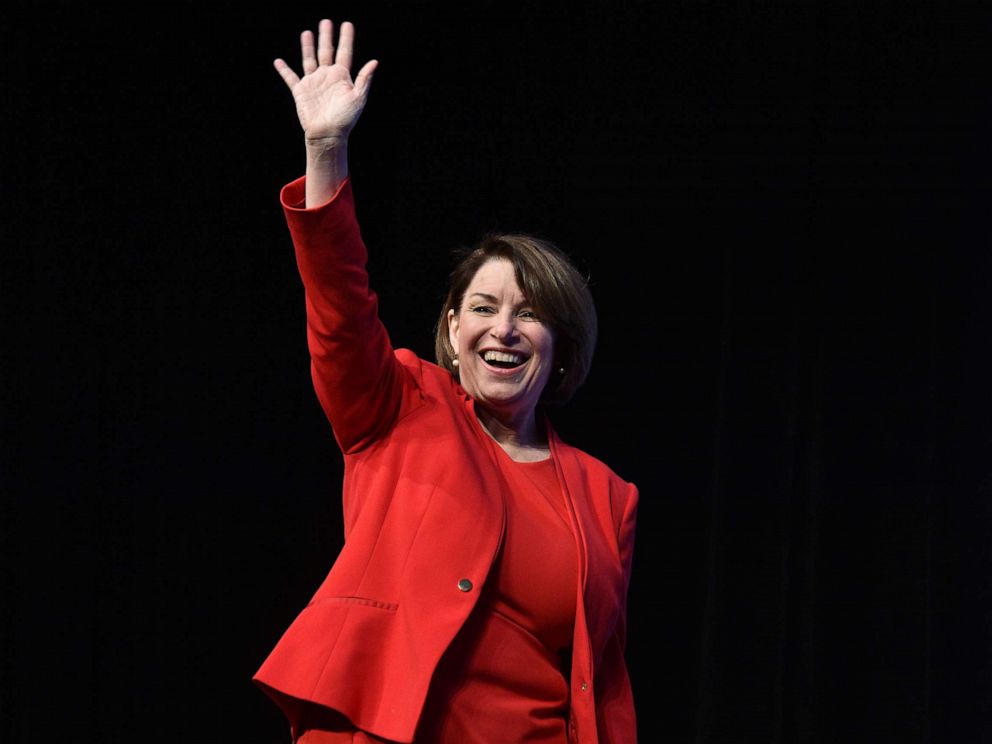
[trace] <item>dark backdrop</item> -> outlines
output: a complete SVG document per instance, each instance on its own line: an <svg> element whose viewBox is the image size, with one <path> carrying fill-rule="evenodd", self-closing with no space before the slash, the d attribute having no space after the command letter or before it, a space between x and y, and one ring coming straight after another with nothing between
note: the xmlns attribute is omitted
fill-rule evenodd
<svg viewBox="0 0 992 744"><path fill-rule="evenodd" d="M561 243L590 275L603 330L593 374L576 401L553 414L561 434L640 486L642 495L630 609L629 657L643 742L991 742L992 733L992 416L990 329L988 24L978 3L683 2L573 3L307 3L253 10L247 5L7 6L3 12L3 273L2 740L286 742L282 716L248 679L324 575L341 544L339 455L310 387L302 292L276 192L303 169L302 139L289 92L270 66L276 55L298 64L298 33L325 15L357 23L359 60L380 59L370 103L352 140L353 179L383 315L395 341L428 356L451 249L492 228L529 230Z"/></svg>

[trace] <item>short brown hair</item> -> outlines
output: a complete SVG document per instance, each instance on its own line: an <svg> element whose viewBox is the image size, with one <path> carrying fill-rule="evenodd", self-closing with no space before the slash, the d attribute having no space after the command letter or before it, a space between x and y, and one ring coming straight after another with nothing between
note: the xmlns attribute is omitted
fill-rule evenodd
<svg viewBox="0 0 992 744"><path fill-rule="evenodd" d="M457 377L458 369L452 363L456 354L450 343L448 332L448 315L450 310L459 313L468 287L478 270L490 260L501 259L513 264L517 284L543 320L554 332L555 367L541 397L542 402L565 403L585 381L590 369L597 336L597 315L588 283L565 253L548 241L526 234L489 233L474 248L458 251L459 260L449 277L449 289L435 329L435 351L437 363Z"/></svg>

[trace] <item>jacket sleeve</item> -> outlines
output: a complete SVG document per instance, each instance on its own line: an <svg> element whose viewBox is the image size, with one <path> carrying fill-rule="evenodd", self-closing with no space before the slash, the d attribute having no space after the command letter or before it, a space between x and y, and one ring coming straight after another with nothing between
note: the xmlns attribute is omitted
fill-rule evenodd
<svg viewBox="0 0 992 744"><path fill-rule="evenodd" d="M637 488L632 484L625 484L627 491L617 537L623 577L623 590L619 617L614 631L603 654L601 666L597 671L597 727L601 744L636 744L637 738L636 719L633 695L625 660L627 621L627 600L632 568L638 497Z"/></svg>
<svg viewBox="0 0 992 744"><path fill-rule="evenodd" d="M378 318L377 296L370 290L366 269L367 255L357 222L350 180L346 180L327 204L305 209L305 181L304 177L285 185L281 193L281 200L295 248L296 260L305 291L307 337L313 382L318 399L330 423L339 446L346 454L361 450L388 430L398 415L407 374L395 357L386 329Z"/></svg>

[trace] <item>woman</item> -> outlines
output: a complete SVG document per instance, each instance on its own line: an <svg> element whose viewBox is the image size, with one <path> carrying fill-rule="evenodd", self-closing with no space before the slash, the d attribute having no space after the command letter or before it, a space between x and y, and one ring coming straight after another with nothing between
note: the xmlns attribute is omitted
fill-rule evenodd
<svg viewBox="0 0 992 744"><path fill-rule="evenodd" d="M390 345L365 274L366 253L355 217L347 160L347 138L363 110L377 63L371 60L351 79L353 26L344 22L335 51L331 21L322 20L317 37L302 33L302 79L281 59L274 64L292 91L306 139L306 175L283 188L282 199L306 293L308 338L315 389L345 458L343 493L345 544L326 579L253 678L286 711L294 739L308 743L380 741L450 744L539 742L543 744L630 744L636 741L633 701L624 659L626 597L631 565L637 490L594 458L562 442L541 412L543 402L566 400L586 377L596 333L595 310L583 278L555 247L524 235L490 236L456 268L436 332L437 365Z"/></svg>

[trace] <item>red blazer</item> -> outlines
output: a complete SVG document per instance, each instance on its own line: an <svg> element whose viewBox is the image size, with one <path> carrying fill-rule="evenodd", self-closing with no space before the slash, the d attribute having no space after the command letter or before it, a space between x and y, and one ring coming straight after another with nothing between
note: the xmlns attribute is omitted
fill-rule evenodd
<svg viewBox="0 0 992 744"><path fill-rule="evenodd" d="M285 186L282 197L306 294L307 328L315 389L345 458L343 496L345 544L325 580L252 678L293 718L299 701L308 701L339 710L361 729L397 742L412 742L430 681L438 661L473 609L500 546L505 523L504 490L494 442L481 427L470 398L448 372L403 349L394 350L377 314L377 298L368 285L365 249L356 219L350 182L346 182L327 205L305 210L303 178ZM551 453L571 514L580 563L571 673L570 739L578 744L632 744L637 741L633 699L624 658L627 596L635 527L637 490L598 460L562 442L548 424Z"/></svg>

